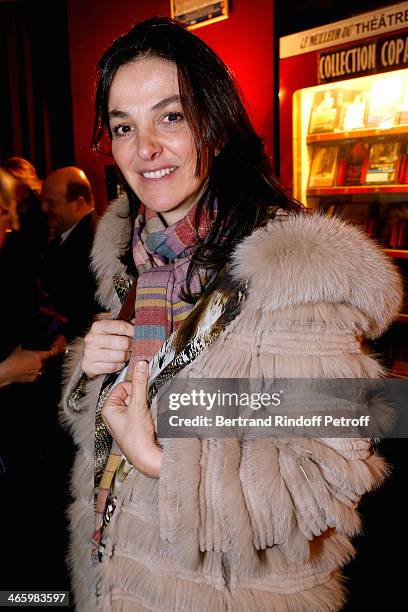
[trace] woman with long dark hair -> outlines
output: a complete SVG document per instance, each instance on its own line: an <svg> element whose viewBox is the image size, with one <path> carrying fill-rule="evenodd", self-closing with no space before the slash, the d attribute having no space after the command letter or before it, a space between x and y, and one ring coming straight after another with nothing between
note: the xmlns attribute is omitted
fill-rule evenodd
<svg viewBox="0 0 408 612"><path fill-rule="evenodd" d="M72 535L70 557L77 609L189 611L254 610L328 611L340 609L345 597L339 570L354 554L349 538L360 530L356 505L362 494L382 482L386 469L369 440L254 438L174 438L156 436L157 393L165 384L174 385L184 378L272 379L279 378L374 378L384 375L381 365L361 346L362 337L378 337L397 315L401 297L401 279L385 255L356 228L318 214L308 214L284 192L275 179L261 139L255 134L230 71L205 43L171 19L152 18L137 25L111 45L99 62L94 144L98 149L108 142L123 180L125 195L112 203L99 225L93 250L93 266L99 283L98 298L111 316L95 322L86 336L71 347L64 402L65 416L79 447L72 478L74 501L70 509Z"/></svg>

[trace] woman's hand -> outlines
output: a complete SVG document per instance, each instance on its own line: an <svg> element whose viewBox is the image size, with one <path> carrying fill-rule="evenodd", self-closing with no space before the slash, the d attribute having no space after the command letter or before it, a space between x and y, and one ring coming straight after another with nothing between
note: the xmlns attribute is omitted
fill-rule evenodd
<svg viewBox="0 0 408 612"><path fill-rule="evenodd" d="M64 335L60 334L54 339L49 351L50 355L50 357L54 357L63 353L64 353L67 347L68 343Z"/></svg>
<svg viewBox="0 0 408 612"><path fill-rule="evenodd" d="M23 349L19 346L13 350L13 351L4 361L0 363L0 388L13 383L30 383L35 381L41 374L46 360L51 356L50 351L36 351Z"/></svg>
<svg viewBox="0 0 408 612"><path fill-rule="evenodd" d="M154 425L147 402L147 389L148 371L147 362L143 361L137 363L133 371L132 382L126 382L118 384L109 395L102 410L102 416L112 436L127 459L134 467L146 475L152 477L159 478L162 458L162 451L156 440Z"/></svg>
<svg viewBox="0 0 408 612"><path fill-rule="evenodd" d="M84 373L90 378L103 374L113 373L122 370L130 358L134 327L132 324L124 321L103 319L94 322L90 330L84 340L85 346L81 366Z"/></svg>

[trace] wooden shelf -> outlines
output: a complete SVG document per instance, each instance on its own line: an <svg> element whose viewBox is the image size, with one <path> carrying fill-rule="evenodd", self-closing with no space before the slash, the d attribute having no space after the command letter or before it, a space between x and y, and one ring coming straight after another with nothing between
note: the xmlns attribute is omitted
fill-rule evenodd
<svg viewBox="0 0 408 612"><path fill-rule="evenodd" d="M399 185L393 184L391 185L379 185L373 186L369 185L324 187L308 188L306 192L306 196L320 196L325 197L329 195L345 195L362 194L385 193L408 193L408 184Z"/></svg>
<svg viewBox="0 0 408 612"><path fill-rule="evenodd" d="M391 257L401 259L408 259L408 250L394 249L386 249L388 248L384 249L384 252ZM407 316L408 318L408 315L403 315Z"/></svg>
<svg viewBox="0 0 408 612"><path fill-rule="evenodd" d="M367 128L352 130L344 132L333 132L325 133L309 134L306 139L307 144L319 142L325 142L342 140L363 138L381 136L390 136L404 134L408 135L408 125L401 126L396 126L392 128L383 129L377 128Z"/></svg>

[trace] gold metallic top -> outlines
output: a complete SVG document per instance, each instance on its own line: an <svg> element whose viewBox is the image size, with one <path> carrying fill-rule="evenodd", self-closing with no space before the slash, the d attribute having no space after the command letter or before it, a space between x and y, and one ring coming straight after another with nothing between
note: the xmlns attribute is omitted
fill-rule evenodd
<svg viewBox="0 0 408 612"><path fill-rule="evenodd" d="M148 401L150 406L160 387L173 378L187 365L196 359L199 354L208 346L214 342L229 323L236 318L247 295L247 284L243 283L233 288L227 286L223 277L223 288L215 286L210 293L205 293L198 301L195 307L199 305L202 310L199 322L191 340L177 353L174 349L176 343L176 334L180 332L180 328L172 334L153 358L151 364L151 378L148 390ZM111 389L112 383L105 386L99 398L96 410L95 433L95 490L99 486L109 455L112 449L112 439L102 419L101 412L104 403ZM104 545L103 530L109 523L115 509L118 491L122 483L134 468L123 456L112 480L103 518L99 554L100 559L103 559Z"/></svg>

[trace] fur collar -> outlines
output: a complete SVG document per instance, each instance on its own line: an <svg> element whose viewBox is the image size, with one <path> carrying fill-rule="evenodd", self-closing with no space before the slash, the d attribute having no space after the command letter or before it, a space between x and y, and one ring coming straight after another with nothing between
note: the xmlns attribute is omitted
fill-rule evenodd
<svg viewBox="0 0 408 612"><path fill-rule="evenodd" d="M239 244L233 255L233 273L236 279L249 281L250 289L249 301L252 297L257 308L262 306L271 310L279 310L305 303L327 302L348 304L357 307L368 319L368 337L374 338L382 334L399 313L402 297L402 279L390 259L373 240L369 240L361 230L336 218L330 218L321 213L287 215L283 221L272 221L265 227L257 230ZM92 253L92 265L98 281L98 298L101 304L114 315L121 306L113 286L112 280L115 275L132 281L119 259L130 238L132 229L129 222L127 197L122 197L112 203L98 225Z"/></svg>
<svg viewBox="0 0 408 612"><path fill-rule="evenodd" d="M129 218L129 205L127 197L123 196L112 202L99 222L96 233L91 254L91 266L96 276L98 287L96 295L101 305L115 316L120 308L120 302L113 285L113 277L118 276L131 282L133 278L126 273L125 267L120 260L129 242L133 230Z"/></svg>

